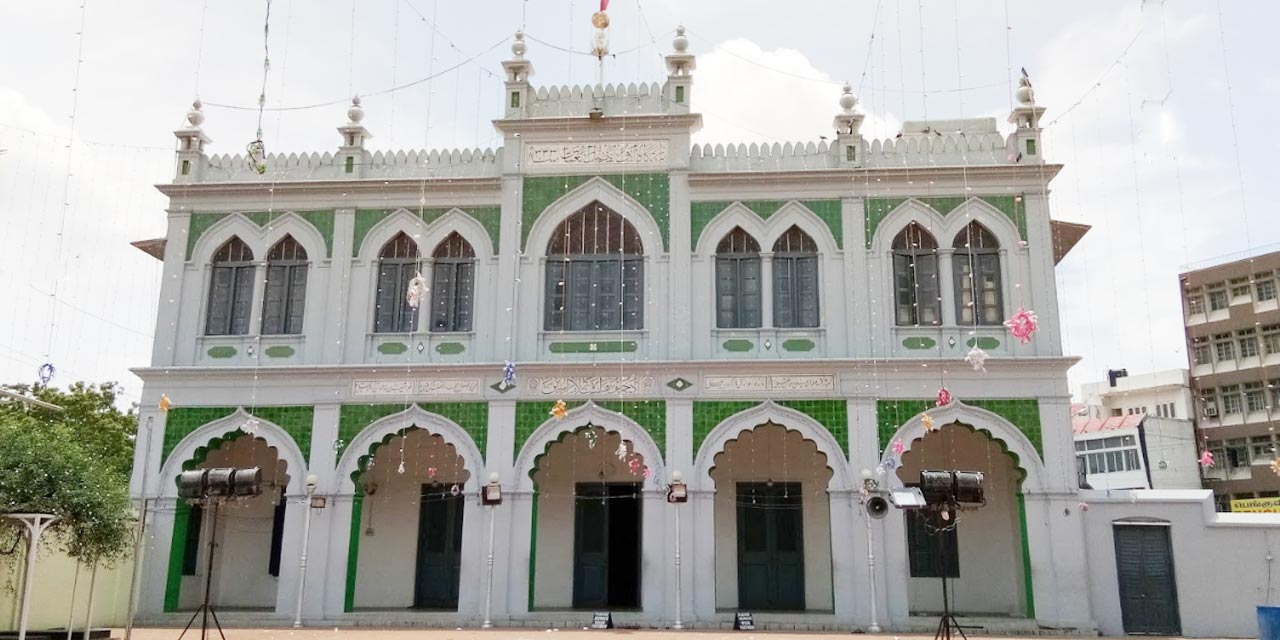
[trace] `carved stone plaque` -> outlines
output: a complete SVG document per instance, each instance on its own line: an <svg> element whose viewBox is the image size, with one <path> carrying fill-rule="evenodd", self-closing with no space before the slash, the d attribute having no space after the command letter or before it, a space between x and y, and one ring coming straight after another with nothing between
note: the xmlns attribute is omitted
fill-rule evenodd
<svg viewBox="0 0 1280 640"><path fill-rule="evenodd" d="M525 146L527 165L531 167L556 167L594 165L619 166L628 165L665 165L668 161L668 142L659 140L643 141L579 143L530 143Z"/></svg>
<svg viewBox="0 0 1280 640"><path fill-rule="evenodd" d="M607 396L628 396L655 395L656 385L652 377L628 376L580 376L529 378L527 385L528 390L536 395L560 398Z"/></svg>
<svg viewBox="0 0 1280 640"><path fill-rule="evenodd" d="M814 392L826 392L835 390L835 378L830 375L774 375L766 376L703 376L702 381L704 390L711 392L795 392L799 393Z"/></svg>
<svg viewBox="0 0 1280 640"><path fill-rule="evenodd" d="M481 379L462 379L393 380L353 380L352 393L355 397L398 396L424 396L428 397L466 395L478 395L482 383Z"/></svg>

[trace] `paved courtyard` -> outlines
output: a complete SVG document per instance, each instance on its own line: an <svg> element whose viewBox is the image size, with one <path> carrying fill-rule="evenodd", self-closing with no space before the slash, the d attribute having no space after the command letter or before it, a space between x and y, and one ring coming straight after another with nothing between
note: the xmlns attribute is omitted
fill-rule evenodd
<svg viewBox="0 0 1280 640"><path fill-rule="evenodd" d="M689 640L750 640L757 636L768 636L769 640L785 640L830 635L852 635L848 634L789 632L715 632L655 630L613 630L609 631L504 629L487 630L469 629L360 629L331 627L323 629L250 629L238 628L226 630L227 640L492 640L548 640L552 636L558 640L599 640L603 636L622 636L629 640L670 640L674 638L685 638ZM174 640L181 630L171 628L134 629L134 640ZM878 634L870 637L898 640L932 640L933 634L899 635L895 634ZM112 638L123 638L123 632L115 629ZM188 631L187 638L199 638L198 628L194 634ZM992 637L969 635L970 640ZM1013 640L1012 636L994 636L1003 640Z"/></svg>

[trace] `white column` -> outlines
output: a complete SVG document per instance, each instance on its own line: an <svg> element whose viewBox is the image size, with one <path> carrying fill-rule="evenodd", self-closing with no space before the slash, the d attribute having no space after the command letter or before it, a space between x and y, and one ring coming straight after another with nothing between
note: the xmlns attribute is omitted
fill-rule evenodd
<svg viewBox="0 0 1280 640"><path fill-rule="evenodd" d="M664 538L673 554L675 545L679 544L681 555L681 567L677 572L673 559L669 557L664 564L670 568L664 584L679 586L666 590L665 599L674 621L677 607L685 627L696 618L694 594L696 584L708 585L714 582L695 582L692 562L695 541L691 503L679 504L666 503L665 499L659 507L672 524ZM666 400L666 477L663 482L670 482L672 472L679 470L684 476L683 480L690 488L694 483L693 419L692 398L675 398ZM682 520L679 527L675 526L676 510Z"/></svg>
<svg viewBox="0 0 1280 640"><path fill-rule="evenodd" d="M866 317L868 270L866 244L865 211L863 197L842 199L844 267L847 277L844 288L845 318L853 319L852 322L832 322L829 331L835 331L837 327L846 334L846 352L849 357L866 357L870 352L870 331L862 324ZM839 357L844 354L828 351L828 357Z"/></svg>
<svg viewBox="0 0 1280 640"><path fill-rule="evenodd" d="M162 303L158 305L151 361L152 367L176 364L179 332L182 308L177 302L182 300L187 241L190 221L190 211L169 212L163 271L159 299ZM190 358L189 352L184 356Z"/></svg>
<svg viewBox="0 0 1280 640"><path fill-rule="evenodd" d="M762 328L769 329L774 326L773 288L772 252L760 252L761 264L761 290ZM757 350L762 349L762 345L757 345Z"/></svg>
<svg viewBox="0 0 1280 640"><path fill-rule="evenodd" d="M954 249L944 248L938 250L938 271L942 326L956 326L958 321L955 304L960 292L956 290L954 276ZM963 351L967 352L967 348Z"/></svg>
<svg viewBox="0 0 1280 640"><path fill-rule="evenodd" d="M494 400L489 403L487 449L485 453L486 471L482 477L487 477L489 472L498 472L503 490L503 504L491 510L491 516L497 535L494 541L494 556L491 618L497 626L503 626L513 613L523 611L521 602L528 602L516 597L518 589L527 589L527 561L528 539L525 538L525 567L526 578L522 581L515 571L515 557L519 555L514 542L521 537L515 529L520 529L527 534L531 516L530 503L524 502L525 511L521 511L522 503L516 496L515 490L518 485L518 472L514 467L515 400ZM524 520L519 519L520 513L524 513Z"/></svg>
<svg viewBox="0 0 1280 640"><path fill-rule="evenodd" d="M333 255L329 265L328 290L325 296L328 312L320 316L324 319L318 331L313 331L311 337L317 338L317 343L307 345L307 361L334 364L345 362L344 354L357 353L350 350L353 345L346 345L352 318L349 307L351 298L354 224L355 209L345 208L335 210L333 237ZM364 349L362 345L354 345L355 349ZM319 354L313 359L312 353Z"/></svg>

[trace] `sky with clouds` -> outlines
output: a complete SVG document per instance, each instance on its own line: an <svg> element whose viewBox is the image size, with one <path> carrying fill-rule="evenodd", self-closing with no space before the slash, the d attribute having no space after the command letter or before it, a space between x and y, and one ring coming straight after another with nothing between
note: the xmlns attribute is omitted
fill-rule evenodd
<svg viewBox="0 0 1280 640"><path fill-rule="evenodd" d="M1052 186L1053 217L1095 227L1057 270L1067 352L1084 358L1071 372L1073 385L1102 378L1110 366L1139 372L1186 365L1177 276L1181 268L1280 242L1280 222L1273 209L1280 191L1270 108L1280 97L1279 49L1272 31L1280 4L1261 0L1084 0L1067 3L946 1L612 0L611 55L602 73L608 82L660 82L675 25L686 25L698 60L693 105L705 118L695 142L811 142L828 133L842 82L851 82L868 117L863 134L891 138L904 120L994 116L1004 124L1018 68L1025 67L1035 82L1038 103L1046 107L1046 156L1066 166ZM0 381L32 381L44 361L57 366L55 382L119 380L135 398L141 382L127 370L149 361L161 266L128 242L163 235L165 200L151 186L171 179L173 136L194 96L204 100L211 153L238 153L254 135L262 73L265 0L88 2L0 3L0 23L18 27L0 41L0 207L0 288ZM602 72L586 51L596 2L588 0L273 0L264 138L269 151L334 151L350 95L361 94L376 149L490 147L499 142L491 126L501 107L501 68L513 31L525 27L537 85L591 83Z"/></svg>

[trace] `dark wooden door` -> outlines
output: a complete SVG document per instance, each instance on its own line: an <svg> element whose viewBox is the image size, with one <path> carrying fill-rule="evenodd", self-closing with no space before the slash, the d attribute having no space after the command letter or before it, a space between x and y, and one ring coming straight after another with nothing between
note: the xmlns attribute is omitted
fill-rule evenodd
<svg viewBox="0 0 1280 640"><path fill-rule="evenodd" d="M584 609L631 609L640 607L641 528L641 485L631 483L603 484L597 483L583 483L576 487L574 534L575 542L573 607Z"/></svg>
<svg viewBox="0 0 1280 640"><path fill-rule="evenodd" d="M1169 526L1131 525L1116 524L1114 530L1117 568L1123 625L1126 633L1137 634L1179 635L1181 631L1170 538Z"/></svg>
<svg viewBox="0 0 1280 640"><path fill-rule="evenodd" d="M463 495L452 495L447 488L436 485L423 485L420 504L420 514L414 601L414 608L444 609L457 610L460 577L464 503Z"/></svg>
<svg viewBox="0 0 1280 640"><path fill-rule="evenodd" d="M803 515L800 483L738 483L736 488L738 557L739 608L749 610L801 610L805 608L804 587Z"/></svg>

